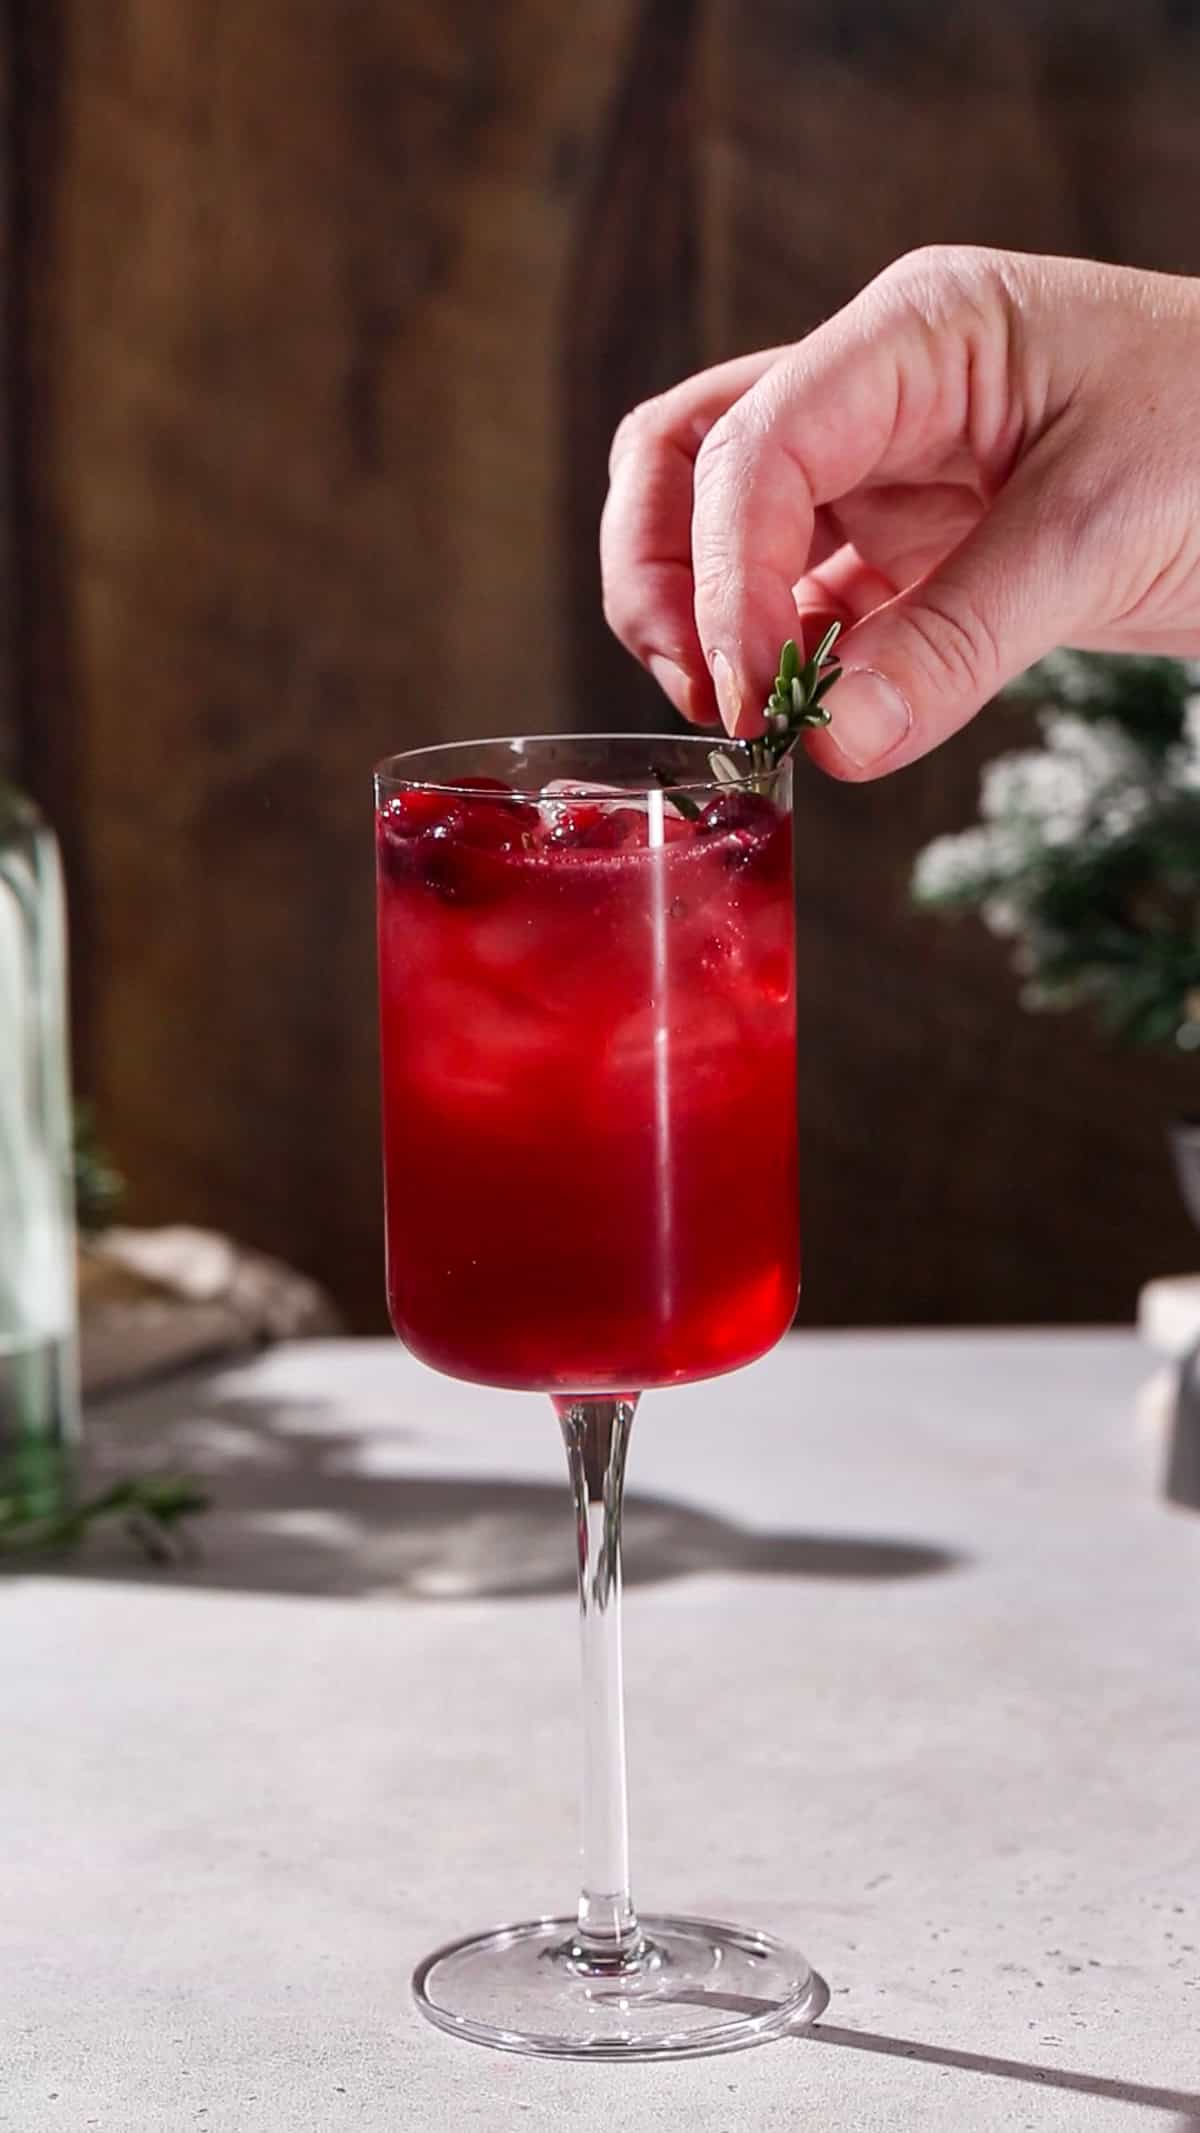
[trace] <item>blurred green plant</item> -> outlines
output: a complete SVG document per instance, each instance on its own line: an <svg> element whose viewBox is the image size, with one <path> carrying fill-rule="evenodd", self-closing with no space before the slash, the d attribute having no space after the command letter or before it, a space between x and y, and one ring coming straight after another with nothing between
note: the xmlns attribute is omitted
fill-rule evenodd
<svg viewBox="0 0 1200 2133"><path fill-rule="evenodd" d="M98 1141L92 1105L76 1101L73 1119L74 1196L77 1223L83 1234L92 1234L106 1227L118 1211L125 1189L125 1182Z"/></svg>
<svg viewBox="0 0 1200 2133"><path fill-rule="evenodd" d="M1134 1045L1200 1050L1200 666L1163 658L1063 652L1052 653L1003 693L1007 699L1036 707L1042 745L1001 754L982 771L978 824L930 843L917 859L911 884L915 903L932 911L978 913L993 933L1012 940L1022 1006L1037 1011L1089 1006L1112 1037Z"/></svg>
<svg viewBox="0 0 1200 2133"><path fill-rule="evenodd" d="M11 1447L0 1465L0 1562L60 1554L79 1546L99 1524L116 1524L151 1561L168 1565L189 1553L187 1520L208 1509L209 1496L192 1477L169 1474L119 1478L88 1497L76 1493L72 1454L63 1447L32 1441ZM91 1105L76 1103L73 1121L74 1198L78 1227L84 1236L100 1232L113 1220L123 1196L124 1182L98 1141Z"/></svg>
<svg viewBox="0 0 1200 2133"><path fill-rule="evenodd" d="M182 1521L208 1508L209 1498L198 1483L186 1476L147 1476L116 1481L101 1492L44 1517L30 1516L24 1494L8 1496L0 1489L0 1562L9 1557L59 1553L77 1546L100 1521L115 1520L150 1560L167 1565L188 1553Z"/></svg>

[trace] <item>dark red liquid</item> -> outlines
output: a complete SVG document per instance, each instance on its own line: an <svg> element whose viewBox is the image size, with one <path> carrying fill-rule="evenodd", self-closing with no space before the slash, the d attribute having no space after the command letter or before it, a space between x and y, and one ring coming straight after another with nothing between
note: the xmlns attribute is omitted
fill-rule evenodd
<svg viewBox="0 0 1200 2133"><path fill-rule="evenodd" d="M644 811L580 807L554 832L549 814L489 797L463 805L412 791L393 796L379 816L379 937L389 1306L395 1331L421 1359L450 1374L500 1386L577 1393L629 1392L731 1370L767 1350L790 1324L798 1289L793 918L789 821L762 800L720 811L710 827L668 818L669 844L652 849Z"/></svg>

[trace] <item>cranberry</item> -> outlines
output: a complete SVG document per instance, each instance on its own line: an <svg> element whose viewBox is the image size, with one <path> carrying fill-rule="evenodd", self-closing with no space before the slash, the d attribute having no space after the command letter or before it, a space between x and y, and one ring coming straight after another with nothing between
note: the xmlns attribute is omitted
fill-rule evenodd
<svg viewBox="0 0 1200 2133"><path fill-rule="evenodd" d="M378 839L381 870L391 882L420 883L450 901L476 902L491 895L500 885L498 862L524 847L529 833L528 814L496 780L473 782L470 797L424 788L409 788L391 796L380 811Z"/></svg>
<svg viewBox="0 0 1200 2133"><path fill-rule="evenodd" d="M430 788L412 787L394 793L388 797L380 812L381 825L390 836L416 837L454 811L453 796Z"/></svg>
<svg viewBox="0 0 1200 2133"><path fill-rule="evenodd" d="M697 827L700 834L735 831L765 832L780 818L771 801L761 794L740 787L721 792L704 807Z"/></svg>
<svg viewBox="0 0 1200 2133"><path fill-rule="evenodd" d="M496 803L489 799L463 801L458 815L447 824L461 841L477 849L509 851L521 847L524 832L518 811L512 807Z"/></svg>
<svg viewBox="0 0 1200 2133"><path fill-rule="evenodd" d="M457 781L457 791L485 795L514 812L530 804L520 797L506 781L488 776L464 776Z"/></svg>
<svg viewBox="0 0 1200 2133"><path fill-rule="evenodd" d="M381 870L392 882L416 879L421 873L420 852L425 838L435 830L453 823L456 818L453 802L447 794L424 788L410 788L391 795L380 809L378 824L378 851Z"/></svg>
<svg viewBox="0 0 1200 2133"><path fill-rule="evenodd" d="M670 845L689 841L693 834L693 824L688 820L673 812L665 812L663 819L663 840L665 844Z"/></svg>
<svg viewBox="0 0 1200 2133"><path fill-rule="evenodd" d="M559 807L544 840L549 849L559 849L584 845L603 823L604 811L594 805L577 803L570 806Z"/></svg>
<svg viewBox="0 0 1200 2133"><path fill-rule="evenodd" d="M545 846L551 850L576 849L616 851L644 837L643 818L637 810L628 807L610 808L584 803L575 803L560 810L554 825L545 838Z"/></svg>
<svg viewBox="0 0 1200 2133"><path fill-rule="evenodd" d="M725 864L734 869L748 869L756 875L773 871L777 855L780 866L786 869L790 847L783 818L770 800L752 791L737 789L721 793L705 807L697 828L701 835L719 839L718 849Z"/></svg>
<svg viewBox="0 0 1200 2133"><path fill-rule="evenodd" d="M459 817L436 824L413 846L413 871L422 883L449 902L475 903L487 900L497 887L498 866L503 863L503 849L512 850L512 841L499 850L464 836L465 823Z"/></svg>

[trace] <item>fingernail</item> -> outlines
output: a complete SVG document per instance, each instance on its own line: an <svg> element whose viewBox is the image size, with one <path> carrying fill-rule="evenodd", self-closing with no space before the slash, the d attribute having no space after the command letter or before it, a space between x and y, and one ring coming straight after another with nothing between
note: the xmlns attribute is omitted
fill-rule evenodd
<svg viewBox="0 0 1200 2133"><path fill-rule="evenodd" d="M685 716L689 715L692 690L691 680L682 667L664 655L650 654L646 661L648 669L657 683L677 710Z"/></svg>
<svg viewBox="0 0 1200 2133"><path fill-rule="evenodd" d="M889 678L870 668L851 668L843 674L829 696L830 724L826 732L844 756L858 769L869 769L900 745L912 728L912 713L905 699Z"/></svg>
<svg viewBox="0 0 1200 2133"><path fill-rule="evenodd" d="M710 656L709 662L722 722L730 736L736 733L742 712L742 695L732 666L723 653L715 649Z"/></svg>

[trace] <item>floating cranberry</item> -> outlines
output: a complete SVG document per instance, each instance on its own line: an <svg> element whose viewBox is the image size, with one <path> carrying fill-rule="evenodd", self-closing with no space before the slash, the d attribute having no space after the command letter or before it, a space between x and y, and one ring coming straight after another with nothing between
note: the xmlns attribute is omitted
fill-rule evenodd
<svg viewBox="0 0 1200 2133"><path fill-rule="evenodd" d="M663 842L668 845L678 844L690 840L693 834L693 823L678 814L666 810L663 817Z"/></svg>
<svg viewBox="0 0 1200 2133"><path fill-rule="evenodd" d="M422 884L449 902L473 903L486 900L495 888L498 868L503 862L494 849L468 840L463 831L465 825L460 817L436 824L415 842L413 849L413 872Z"/></svg>
<svg viewBox="0 0 1200 2133"><path fill-rule="evenodd" d="M398 882L418 878L421 872L420 852L424 839L436 829L445 828L455 821L454 804L447 794L424 788L409 788L389 796L379 812L377 839L380 868L389 880Z"/></svg>
<svg viewBox="0 0 1200 2133"><path fill-rule="evenodd" d="M475 781L468 795L414 787L390 796L380 811L377 833L381 871L391 883L416 883L450 901L477 902L498 891L504 878L501 871L508 856L523 849L529 838L530 816L497 781Z"/></svg>
<svg viewBox="0 0 1200 2133"><path fill-rule="evenodd" d="M603 822L604 811L594 805L578 803L573 805L559 807L543 841L551 849L562 849L586 844L589 838Z"/></svg>
<svg viewBox="0 0 1200 2133"><path fill-rule="evenodd" d="M510 851L521 847L524 833L519 811L512 807L496 803L489 799L462 801L458 815L447 825L461 841L477 849L500 851Z"/></svg>
<svg viewBox="0 0 1200 2133"><path fill-rule="evenodd" d="M457 791L489 796L497 803L513 811L518 811L528 806L529 802L521 798L506 781L488 776L463 776L457 782Z"/></svg>
<svg viewBox="0 0 1200 2133"><path fill-rule="evenodd" d="M700 834L710 834L735 830L762 833L775 825L779 818L777 810L765 796L741 787L723 791L704 807L697 827Z"/></svg>
<svg viewBox="0 0 1200 2133"><path fill-rule="evenodd" d="M739 789L722 792L707 805L697 826L700 835L713 839L724 862L732 869L749 871L756 877L777 870L784 874L790 862L790 843L785 820L768 798L748 790Z"/></svg>
<svg viewBox="0 0 1200 2133"><path fill-rule="evenodd" d="M544 840L546 848L552 851L570 849L605 851L617 850L644 839L644 819L636 809L625 807L611 808L585 803L575 803L560 810L553 826Z"/></svg>
<svg viewBox="0 0 1200 2133"><path fill-rule="evenodd" d="M381 828L391 836L416 837L454 812L454 796L430 788L412 787L390 794L380 811Z"/></svg>

